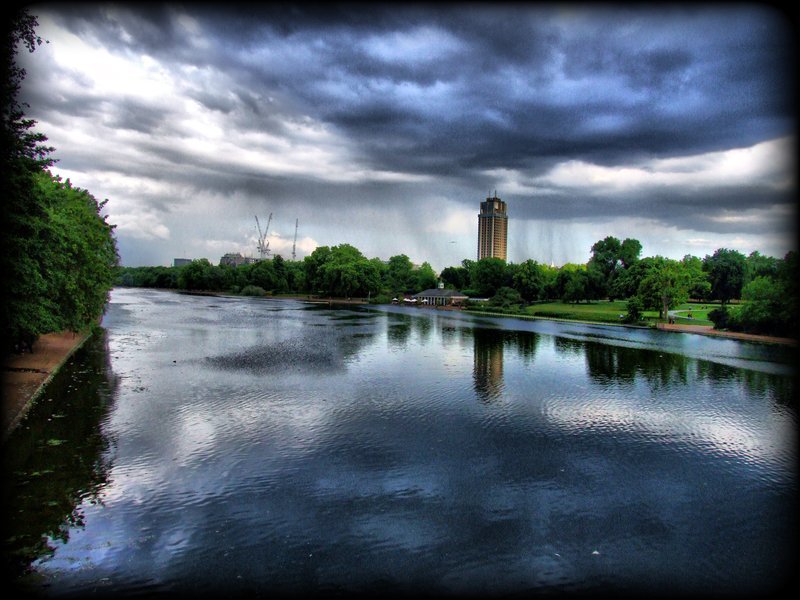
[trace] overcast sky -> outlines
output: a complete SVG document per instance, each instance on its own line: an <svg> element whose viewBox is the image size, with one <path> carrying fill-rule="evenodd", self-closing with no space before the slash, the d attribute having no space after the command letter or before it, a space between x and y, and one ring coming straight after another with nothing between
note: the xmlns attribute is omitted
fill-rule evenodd
<svg viewBox="0 0 800 600"><path fill-rule="evenodd" d="M368 258L407 254L414 263L430 262L436 270L476 258L478 204L494 192L509 204L509 260L562 264L589 260L593 243L609 235L639 239L645 256L704 256L721 247L781 257L796 246L794 23L765 4L604 5L600 4L395 4L333 8L271 4L56 4L31 6L40 23L37 32L50 43L19 57L27 72L21 99L30 103L27 112L56 149L54 171L107 202L108 221L115 224L123 265L169 265L175 257L209 258L215 265L226 251L257 256L256 214L264 228L272 212L269 236L272 251L290 259L297 221L297 259L321 245L355 244Z"/></svg>

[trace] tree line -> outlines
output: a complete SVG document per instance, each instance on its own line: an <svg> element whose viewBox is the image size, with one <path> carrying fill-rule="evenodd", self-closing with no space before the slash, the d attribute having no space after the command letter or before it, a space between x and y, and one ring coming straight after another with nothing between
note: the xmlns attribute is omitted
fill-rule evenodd
<svg viewBox="0 0 800 600"><path fill-rule="evenodd" d="M225 264L213 265L206 259L200 259L179 267L119 267L116 283L121 286L146 287L202 291L216 291L247 295L282 294L292 293L341 298L367 298L376 303L387 302L398 295L409 294L437 286L438 276L428 262L416 267L406 255L393 256L385 262L378 258L369 259L357 248L348 243L335 246L320 246L301 261L287 261L280 256L237 267Z"/></svg>
<svg viewBox="0 0 800 600"><path fill-rule="evenodd" d="M571 303L621 299L627 301L627 322L639 322L644 311L656 311L665 320L670 310L689 300L721 303L709 316L719 328L785 335L797 331L797 254L793 250L782 259L761 255L757 250L746 256L735 250L722 248L702 258L686 254L681 261L658 256L640 258L642 247L640 241L629 238L622 240L609 236L593 244L589 261L583 264L568 263L560 267L549 266L530 259L516 264L498 258L464 259L459 266L446 267L437 275L428 262L416 267L405 254L393 256L387 261L367 257L353 245L321 246L301 261L286 261L279 254L272 259L236 267L225 265L214 266L204 258L181 267L129 267L120 269L116 284L126 286L219 291L249 295L292 293L345 298L367 298L374 303L387 303L393 298L433 288L441 281L445 287L459 290L472 298L488 299L491 307L507 308L554 300ZM743 301L732 308L733 300Z"/></svg>
<svg viewBox="0 0 800 600"><path fill-rule="evenodd" d="M15 58L20 47L32 52L44 41L34 32L38 22L24 10L18 10L4 23L2 69L3 96L0 123L2 142L2 197L5 204L2 214L2 246L0 250L3 278L2 325L6 342L5 351L30 350L34 341L41 334L66 330L79 331L96 321L104 310L116 273L118 258L113 228L101 214L105 201L99 201L86 190L75 187L51 173L49 169L55 162L50 156L54 149L45 145L47 137L32 130L36 122L27 118L17 96L26 72L16 65Z"/></svg>

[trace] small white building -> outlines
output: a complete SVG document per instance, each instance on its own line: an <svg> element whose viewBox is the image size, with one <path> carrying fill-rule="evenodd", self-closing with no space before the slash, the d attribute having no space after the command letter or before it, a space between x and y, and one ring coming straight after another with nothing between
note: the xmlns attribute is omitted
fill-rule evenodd
<svg viewBox="0 0 800 600"><path fill-rule="evenodd" d="M414 295L413 298L420 304L430 306L461 306L469 297L456 290L450 289L444 289L442 283L438 288L425 290Z"/></svg>

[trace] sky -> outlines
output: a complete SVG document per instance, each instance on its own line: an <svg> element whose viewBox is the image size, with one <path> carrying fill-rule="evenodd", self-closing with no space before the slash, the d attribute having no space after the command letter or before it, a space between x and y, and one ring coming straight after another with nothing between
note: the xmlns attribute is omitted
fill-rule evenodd
<svg viewBox="0 0 800 600"><path fill-rule="evenodd" d="M548 4L530 3L358 4L196 3L48 3L29 5L45 43L32 53L20 51L19 62L27 71L20 96L59 160L51 171L108 202L104 210L115 231L124 266L171 265L174 258L208 258L214 265L228 251L258 257L256 216L274 254L301 259L317 247L352 243L370 259L406 254L416 265L428 261L437 271L476 258L479 202L495 194L508 204L508 261L556 264L587 262L593 243L608 236L639 239L643 256L706 256L721 247L779 257L796 248L796 123L794 21L768 4Z"/></svg>

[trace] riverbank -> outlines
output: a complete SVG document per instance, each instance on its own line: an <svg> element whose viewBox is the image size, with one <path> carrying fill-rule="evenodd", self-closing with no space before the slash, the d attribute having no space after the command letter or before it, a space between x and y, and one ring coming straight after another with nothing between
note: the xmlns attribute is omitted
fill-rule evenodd
<svg viewBox="0 0 800 600"><path fill-rule="evenodd" d="M796 347L798 344L798 339L752 334L713 329L713 326L690 325L679 324L659 323L656 328L666 331L675 331L685 333L693 333L712 336L723 337L745 341L749 341L763 343L769 343L787 345Z"/></svg>
<svg viewBox="0 0 800 600"><path fill-rule="evenodd" d="M53 377L66 362L86 341L91 335L91 329L81 333L71 332L51 333L39 337L33 345L33 352L7 356L3 370L2 425L4 441L19 423Z"/></svg>
<svg viewBox="0 0 800 600"><path fill-rule="evenodd" d="M798 340L791 338L734 332L725 330L715 330L713 326L657 323L656 328L663 331L669 331L683 333L689 333L727 338L760 343L777 344L798 347ZM474 311L466 310L470 314L534 320L539 319L566 322L576 322L594 325L605 325L617 327L628 327L649 328L650 326L634 325L619 323L545 317L530 315L519 315L485 311Z"/></svg>

